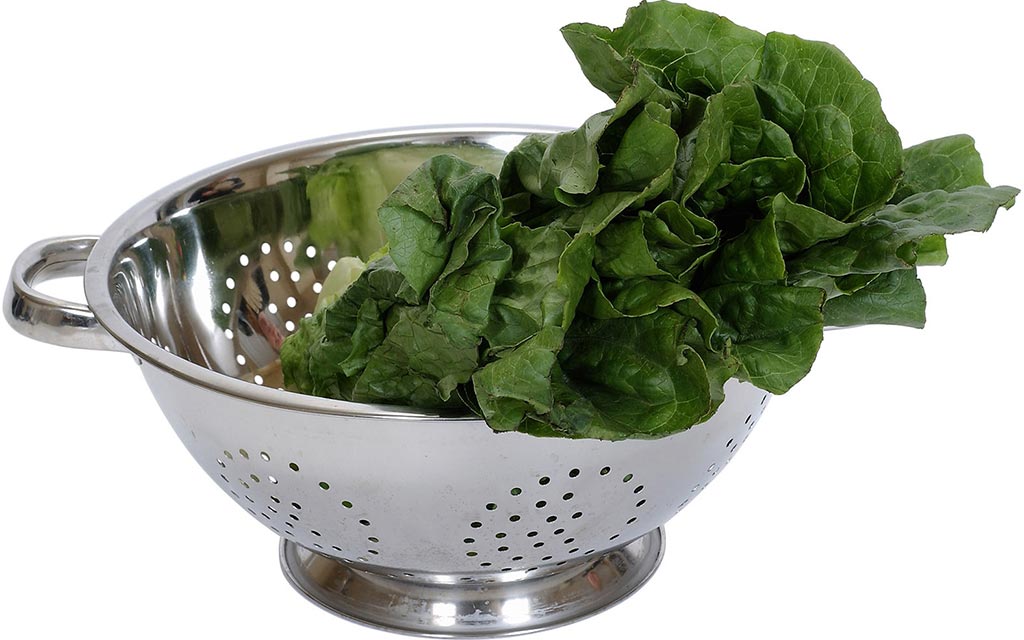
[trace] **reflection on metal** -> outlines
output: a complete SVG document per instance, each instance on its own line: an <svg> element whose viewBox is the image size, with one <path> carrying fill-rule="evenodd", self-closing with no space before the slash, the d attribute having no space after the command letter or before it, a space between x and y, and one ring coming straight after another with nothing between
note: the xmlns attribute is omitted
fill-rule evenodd
<svg viewBox="0 0 1024 640"><path fill-rule="evenodd" d="M335 560L287 541L281 543L281 562L286 576L305 597L331 612L369 626L419 635L444 637L501 636L541 630L570 623L612 606L635 592L656 570L663 554L663 535L660 528L644 536L599 556L566 564L536 575L504 581L502 572L436 576L398 576L393 570Z"/></svg>

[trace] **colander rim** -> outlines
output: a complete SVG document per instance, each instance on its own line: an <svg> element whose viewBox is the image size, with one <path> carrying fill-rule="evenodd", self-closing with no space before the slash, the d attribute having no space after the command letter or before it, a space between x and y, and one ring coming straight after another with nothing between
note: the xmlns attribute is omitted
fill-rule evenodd
<svg viewBox="0 0 1024 640"><path fill-rule="evenodd" d="M340 151L347 147L392 143L429 137L434 140L448 137L459 140L507 135L521 136L533 133L556 133L569 127L527 124L442 124L376 129L329 136L287 144L259 151L214 165L173 182L140 201L118 217L99 237L87 261L84 277L86 299L99 324L130 352L142 361L190 383L245 400L273 407L305 412L353 417L419 421L454 421L479 422L483 419L468 412L427 410L409 407L350 402L313 396L257 385L204 367L167 351L148 340L124 319L114 304L109 275L114 268L113 261L140 232L175 212L174 203L183 196L227 173L256 169L298 154L308 155Z"/></svg>

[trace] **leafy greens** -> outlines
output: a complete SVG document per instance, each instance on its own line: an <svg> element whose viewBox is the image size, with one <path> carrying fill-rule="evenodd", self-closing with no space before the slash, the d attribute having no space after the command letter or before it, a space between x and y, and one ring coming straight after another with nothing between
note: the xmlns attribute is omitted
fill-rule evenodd
<svg viewBox="0 0 1024 640"><path fill-rule="evenodd" d="M612 439L661 437L709 419L724 398L723 384L734 376L773 393L785 393L810 371L826 327L876 323L923 327L925 296L916 268L946 262L946 234L988 230L998 209L1012 206L1018 189L988 186L972 139L962 134L904 148L883 112L878 92L836 47L779 33L764 35L686 5L652 1L632 8L619 29L572 23L561 30L589 81L616 103L572 131L529 135L507 155L497 174L451 155L435 155L412 171L382 202L374 226L353 212L335 229L321 223L362 193L336 182L351 171L339 158L306 176L315 230L364 260L386 240L388 248L286 340L280 355L287 385L298 391L358 402L396 403L430 409L467 407L482 414L492 429L550 436Z"/></svg>

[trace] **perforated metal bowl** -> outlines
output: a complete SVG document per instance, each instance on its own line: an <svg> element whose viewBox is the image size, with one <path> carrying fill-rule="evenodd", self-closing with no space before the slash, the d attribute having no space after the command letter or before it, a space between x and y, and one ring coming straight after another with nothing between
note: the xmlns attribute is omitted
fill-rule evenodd
<svg viewBox="0 0 1024 640"><path fill-rule="evenodd" d="M538 438L518 433L496 434L474 417L335 401L285 392L275 365L280 342L313 307L322 282L340 256L335 245L319 246L309 238L309 211L287 172L343 154L408 145L440 145L455 153L486 148L506 151L536 127L487 126L403 130L336 137L276 149L214 167L169 186L128 211L100 237L57 238L33 245L17 260L5 300L5 315L14 328L35 339L76 347L121 350L133 354L166 417L197 462L243 509L282 538L280 557L286 576L301 593L329 610L364 623L401 632L441 636L518 634L571 622L614 604L640 587L658 566L664 548L661 526L698 494L731 458L759 417L769 396L751 385L730 381L723 406L709 422L659 440L614 442ZM88 306L60 301L33 290L32 282L83 270Z"/></svg>

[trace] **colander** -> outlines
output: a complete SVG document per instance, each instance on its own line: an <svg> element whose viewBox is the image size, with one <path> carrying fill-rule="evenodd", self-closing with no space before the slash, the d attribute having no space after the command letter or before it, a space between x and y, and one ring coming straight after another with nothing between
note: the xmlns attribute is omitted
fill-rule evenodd
<svg viewBox="0 0 1024 640"><path fill-rule="evenodd" d="M451 126L353 134L290 145L219 165L168 186L126 212L101 236L54 238L32 245L16 260L3 308L10 325L31 338L66 346L124 351L133 355L168 421L201 468L242 508L281 537L280 560L285 576L300 593L329 611L368 625L405 633L445 637L520 634L568 623L612 606L641 587L657 568L663 554L663 524L690 502L731 459L759 418L769 395L744 382L729 381L725 402L711 420L668 438L614 442L541 438L519 433L494 433L478 417L338 401L285 392L276 363L279 344L313 308L322 283L340 256L337 244L313 242L309 205L290 170L318 164L340 154L389 153L412 146L441 147L454 154L505 153L528 133L555 129L518 126ZM59 301L32 288L36 281L83 273L87 305Z"/></svg>

